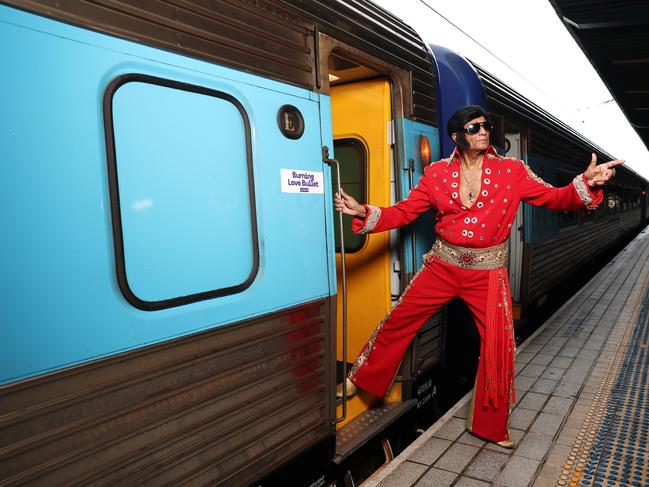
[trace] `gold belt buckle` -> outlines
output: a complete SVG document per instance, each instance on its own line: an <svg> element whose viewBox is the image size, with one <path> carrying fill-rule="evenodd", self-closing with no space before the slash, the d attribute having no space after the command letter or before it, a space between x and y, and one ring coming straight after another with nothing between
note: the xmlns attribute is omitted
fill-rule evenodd
<svg viewBox="0 0 649 487"><path fill-rule="evenodd" d="M458 263L463 267L469 268L473 266L478 258L476 254L472 251L468 250L463 250L458 254L457 259Z"/></svg>
<svg viewBox="0 0 649 487"><path fill-rule="evenodd" d="M491 247L474 249L470 248L452 245L438 237L433 247L427 256L434 256L447 263L460 267L469 269L486 270L503 267L506 261L508 246L508 241L503 244Z"/></svg>

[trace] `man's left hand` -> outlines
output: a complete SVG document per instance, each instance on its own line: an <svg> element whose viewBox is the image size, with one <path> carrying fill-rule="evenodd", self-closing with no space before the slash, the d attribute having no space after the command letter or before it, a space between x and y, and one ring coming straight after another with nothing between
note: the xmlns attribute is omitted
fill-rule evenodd
<svg viewBox="0 0 649 487"><path fill-rule="evenodd" d="M597 158L595 153L592 154L591 162L586 171L583 173L589 187L604 186L615 174L615 166L617 166L624 163L624 160L614 160L603 164L597 165Z"/></svg>

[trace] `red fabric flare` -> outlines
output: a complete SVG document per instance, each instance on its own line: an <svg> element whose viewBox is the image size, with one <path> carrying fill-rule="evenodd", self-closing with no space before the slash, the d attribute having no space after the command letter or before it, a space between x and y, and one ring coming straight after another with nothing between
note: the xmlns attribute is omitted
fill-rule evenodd
<svg viewBox="0 0 649 487"><path fill-rule="evenodd" d="M515 401L515 392L512 387L514 350L513 323L511 312L512 307L507 274L505 267L489 270L489 280L487 297L485 343L484 355L482 364L485 369L485 393L483 397L483 406L488 407L490 402L498 409L501 400L510 404ZM511 394L511 398L506 396Z"/></svg>

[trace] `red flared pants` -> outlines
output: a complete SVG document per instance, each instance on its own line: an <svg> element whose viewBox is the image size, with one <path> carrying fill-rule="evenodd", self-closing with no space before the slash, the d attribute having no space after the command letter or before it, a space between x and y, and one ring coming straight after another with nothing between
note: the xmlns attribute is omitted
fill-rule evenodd
<svg viewBox="0 0 649 487"><path fill-rule="evenodd" d="M480 361L466 428L476 435L492 441L509 440L508 421L510 406L514 399L513 370L514 343L511 316L511 301L506 269L474 270L455 266L441 261L437 258L429 258L413 279L396 306L377 327L360 354L349 375L350 380L359 387L379 397L384 396L395 377L402 359L409 344L426 320L454 297L458 297L465 301L472 313L480 335Z"/></svg>

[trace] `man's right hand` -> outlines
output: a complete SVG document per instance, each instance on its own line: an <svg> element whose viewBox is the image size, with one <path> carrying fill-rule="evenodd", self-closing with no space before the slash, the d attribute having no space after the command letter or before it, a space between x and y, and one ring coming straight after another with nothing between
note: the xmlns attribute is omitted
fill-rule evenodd
<svg viewBox="0 0 649 487"><path fill-rule="evenodd" d="M366 214L366 210L364 206L360 204L351 196L347 194L341 188L341 193L335 193L334 198L334 206L337 211L341 211L345 214L355 217L365 218Z"/></svg>

